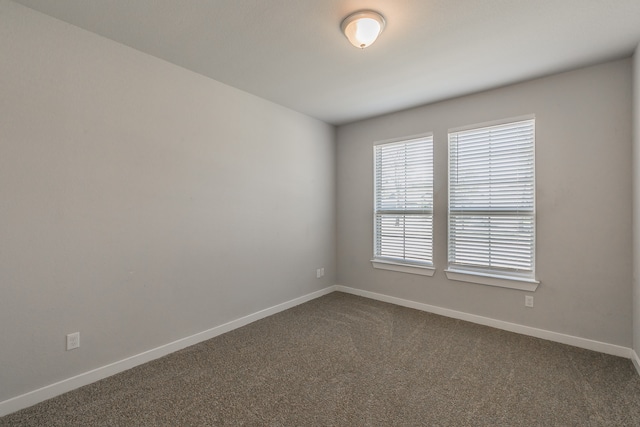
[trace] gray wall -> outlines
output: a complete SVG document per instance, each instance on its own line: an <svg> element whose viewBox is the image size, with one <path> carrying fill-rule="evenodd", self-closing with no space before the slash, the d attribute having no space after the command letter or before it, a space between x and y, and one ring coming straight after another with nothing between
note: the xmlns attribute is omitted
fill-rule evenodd
<svg viewBox="0 0 640 427"><path fill-rule="evenodd" d="M631 187L631 61L625 59L417 108L339 127L337 132L338 220L338 282L342 285L551 331L628 347L632 344ZM447 235L447 130L454 127L523 115L536 114L537 198L537 275L542 284L535 293L535 308L524 307L524 292L514 290L447 280L445 275ZM437 270L433 278L372 268L372 146L374 141L421 133L433 131L435 172L434 255Z"/></svg>
<svg viewBox="0 0 640 427"><path fill-rule="evenodd" d="M639 44L633 57L633 163L633 348L638 355L640 355L640 46Z"/></svg>
<svg viewBox="0 0 640 427"><path fill-rule="evenodd" d="M0 0L0 385L0 401L173 341L335 284L335 151L333 127L9 2ZM65 352L65 334L81 331L81 348ZM316 267L326 267L325 279L315 279Z"/></svg>

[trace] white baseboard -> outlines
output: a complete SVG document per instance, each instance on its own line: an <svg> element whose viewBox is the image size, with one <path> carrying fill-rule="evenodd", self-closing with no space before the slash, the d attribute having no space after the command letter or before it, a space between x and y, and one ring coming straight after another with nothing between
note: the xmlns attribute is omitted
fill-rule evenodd
<svg viewBox="0 0 640 427"><path fill-rule="evenodd" d="M631 359L633 363L635 368L639 375L640 375L640 359L638 355L635 350L631 350L632 354Z"/></svg>
<svg viewBox="0 0 640 427"><path fill-rule="evenodd" d="M335 291L343 292L385 302L483 325L604 353L631 359L636 369L640 375L640 359L635 351L629 348L573 336L512 323L403 299L386 295L339 285L335 285L271 307L201 332L107 365L43 387L13 398L0 402L0 417L41 402L61 394L108 377L190 346L194 345L235 329Z"/></svg>
<svg viewBox="0 0 640 427"><path fill-rule="evenodd" d="M631 353L635 354L632 349L625 347L564 334L517 324L435 306L403 299L386 295L340 285L335 286L337 291L343 292L419 310L452 318L463 320L508 331L582 348L616 356L632 359L640 374L640 361L637 355L633 358Z"/></svg>
<svg viewBox="0 0 640 427"><path fill-rule="evenodd" d="M330 286L326 288L271 307L198 333L144 352L75 376L0 402L0 417L46 400L72 390L92 383L190 346L212 338L277 313L330 293L336 290L336 286Z"/></svg>

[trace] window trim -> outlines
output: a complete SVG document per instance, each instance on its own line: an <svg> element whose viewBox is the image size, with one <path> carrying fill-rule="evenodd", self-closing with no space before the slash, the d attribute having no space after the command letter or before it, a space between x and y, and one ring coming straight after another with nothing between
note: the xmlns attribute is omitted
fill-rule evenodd
<svg viewBox="0 0 640 427"><path fill-rule="evenodd" d="M503 276L493 273L485 273L473 272L470 270L458 270L449 268L445 270L446 277L450 280L472 283L498 287L535 292L540 284L538 280L527 278L518 278L512 275L507 276Z"/></svg>
<svg viewBox="0 0 640 427"><path fill-rule="evenodd" d="M431 138L431 151L432 173L433 174L434 158L433 154L434 146L434 135L432 131L423 133L377 141L373 143L373 207L373 257L371 260L372 266L376 269L380 269L419 275L433 276L435 272L433 257L434 248L433 231L434 203L433 184L434 174L432 177L432 206L431 210L432 222L432 235L431 246L432 260L430 263L426 262L411 262L404 260L385 257L376 257L376 240L377 236L376 223L376 178L376 147L382 145L393 144L397 144L425 138Z"/></svg>
<svg viewBox="0 0 640 427"><path fill-rule="evenodd" d="M536 247L537 233L535 159L536 133L536 119L535 114L524 115L479 123L448 129L447 133L448 147L448 158L447 162L449 187L447 191L448 195L447 214L447 267L444 272L449 280L452 280L534 292L540 284L536 277ZM534 232L533 237L533 248L531 261L532 269L531 273L522 273L479 267L464 267L450 263L449 255L450 251L451 213L451 206L450 202L451 192L450 184L451 174L451 153L450 149L451 139L451 134L471 130L520 122L533 120L533 131L534 135L533 144L534 171L533 188L533 211L532 215Z"/></svg>
<svg viewBox="0 0 640 427"><path fill-rule="evenodd" d="M398 261L391 261L387 259L372 259L371 262L374 268L393 271L419 275L432 276L435 274L435 269L433 266L403 263Z"/></svg>

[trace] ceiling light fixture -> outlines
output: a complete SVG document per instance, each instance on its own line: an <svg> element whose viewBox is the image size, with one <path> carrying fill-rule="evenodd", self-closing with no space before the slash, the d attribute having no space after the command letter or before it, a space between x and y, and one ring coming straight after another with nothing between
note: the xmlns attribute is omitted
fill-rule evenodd
<svg viewBox="0 0 640 427"><path fill-rule="evenodd" d="M375 41L385 28L386 22L383 16L375 11L367 10L363 10L352 13L343 20L341 24L341 29L351 44L358 48L364 49L374 43Z"/></svg>

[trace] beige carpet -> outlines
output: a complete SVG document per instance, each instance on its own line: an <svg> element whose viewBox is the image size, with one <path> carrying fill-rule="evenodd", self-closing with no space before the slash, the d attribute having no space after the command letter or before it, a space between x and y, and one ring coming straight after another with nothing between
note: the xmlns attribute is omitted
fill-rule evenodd
<svg viewBox="0 0 640 427"><path fill-rule="evenodd" d="M640 378L628 360L340 293L333 293L192 347L58 397L0 419L0 426L419 426L640 426Z"/></svg>

